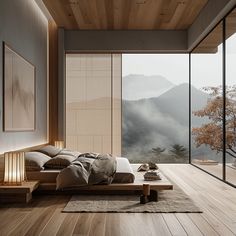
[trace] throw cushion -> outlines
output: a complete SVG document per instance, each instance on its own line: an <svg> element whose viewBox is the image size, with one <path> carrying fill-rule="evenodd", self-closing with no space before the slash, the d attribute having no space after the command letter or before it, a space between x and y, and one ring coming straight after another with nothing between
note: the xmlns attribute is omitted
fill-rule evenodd
<svg viewBox="0 0 236 236"><path fill-rule="evenodd" d="M39 171L43 169L45 168L43 167L46 162L51 159L50 157L42 153L38 152L26 152L25 155L25 165L26 171Z"/></svg>
<svg viewBox="0 0 236 236"><path fill-rule="evenodd" d="M71 162L75 160L76 158L75 156L69 155L64 155L60 154L56 156L47 161L44 165L45 168L54 169L61 169L65 168L71 164Z"/></svg>
<svg viewBox="0 0 236 236"><path fill-rule="evenodd" d="M43 153L51 157L53 157L60 153L60 152L62 149L56 147L51 145L46 145L48 146L45 146L35 151L37 151Z"/></svg>

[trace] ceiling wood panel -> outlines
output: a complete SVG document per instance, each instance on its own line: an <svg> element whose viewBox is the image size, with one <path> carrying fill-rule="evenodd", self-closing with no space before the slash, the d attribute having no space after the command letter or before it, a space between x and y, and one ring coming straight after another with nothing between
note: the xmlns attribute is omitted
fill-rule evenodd
<svg viewBox="0 0 236 236"><path fill-rule="evenodd" d="M193 53L217 53L218 51L218 45L220 45L222 43L223 39L223 30L222 23L220 23L203 41L193 50Z"/></svg>
<svg viewBox="0 0 236 236"><path fill-rule="evenodd" d="M51 14L58 26L67 29L96 30L135 30L176 29L187 29L193 22L203 7L204 7L208 0L131 0L42 0Z"/></svg>
<svg viewBox="0 0 236 236"><path fill-rule="evenodd" d="M121 30L122 28L122 13L121 9L123 9L124 1L120 0L116 0L118 1L113 1L114 13L114 29ZM102 16L101 14L101 18L103 18Z"/></svg>
<svg viewBox="0 0 236 236"><path fill-rule="evenodd" d="M227 39L232 36L232 35L236 33L236 9L235 9L227 16L226 21L226 39Z"/></svg>
<svg viewBox="0 0 236 236"><path fill-rule="evenodd" d="M193 51L193 53L217 53L218 51L218 47L223 41L223 27L222 22L218 24L213 31L209 33L209 34ZM236 10L235 8L226 18L226 34L225 36L226 40L234 34L236 33ZM226 48L227 46L227 41L226 43Z"/></svg>

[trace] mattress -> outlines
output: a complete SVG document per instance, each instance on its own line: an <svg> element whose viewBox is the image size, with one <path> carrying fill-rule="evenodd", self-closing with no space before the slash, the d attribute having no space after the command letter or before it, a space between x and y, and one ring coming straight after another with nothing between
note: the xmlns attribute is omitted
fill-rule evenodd
<svg viewBox="0 0 236 236"><path fill-rule="evenodd" d="M127 158L122 157L118 157L116 158L117 162L117 168L116 173L113 180L113 183L133 183L135 178L135 176L132 168Z"/></svg>
<svg viewBox="0 0 236 236"><path fill-rule="evenodd" d="M132 168L127 158L122 157L118 157L116 158L117 162L117 169L112 183L133 183L135 178L135 176ZM28 171L26 172L27 180L38 180L42 183L54 183L56 182L56 178L59 173L62 170L58 170L46 169L45 170L37 171Z"/></svg>

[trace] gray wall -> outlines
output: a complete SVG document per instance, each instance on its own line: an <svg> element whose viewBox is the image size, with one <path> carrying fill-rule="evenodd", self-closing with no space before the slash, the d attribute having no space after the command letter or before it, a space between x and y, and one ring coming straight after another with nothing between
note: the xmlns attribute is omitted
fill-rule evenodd
<svg viewBox="0 0 236 236"><path fill-rule="evenodd" d="M25 147L33 146L47 142L47 21L40 11L34 0L1 0L0 3L0 95L0 153L7 151ZM3 50L2 45L2 41L4 41L20 54L33 64L36 68L36 130L28 132L3 132L3 108L2 104L3 94L3 86L2 88L3 81L2 54Z"/></svg>

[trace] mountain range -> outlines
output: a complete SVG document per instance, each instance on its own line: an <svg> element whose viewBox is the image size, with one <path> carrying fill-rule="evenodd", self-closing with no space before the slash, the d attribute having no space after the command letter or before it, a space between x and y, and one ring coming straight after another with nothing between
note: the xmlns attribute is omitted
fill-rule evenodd
<svg viewBox="0 0 236 236"><path fill-rule="evenodd" d="M163 82L161 88L157 93L159 96L152 97L135 100L123 100L122 106L123 120L122 128L123 132L123 149L126 155L138 155L138 153L148 152L154 147L168 147L174 144L179 144L188 148L189 122L189 84L185 83L176 86L170 83L168 83L166 79L161 80L161 76L157 78ZM203 108L206 104L208 99L208 95L200 90L192 86L191 88L192 100L192 110L195 111ZM203 121L203 119L192 115L192 127L199 126ZM148 87L144 85L144 94L146 94ZM166 90L169 85L169 89L163 93L162 92L165 86ZM153 94L155 85L152 88L151 94ZM138 79L139 83L141 84L140 80ZM137 93L135 96L139 97ZM130 83L130 87L133 87ZM123 87L125 90L125 85Z"/></svg>
<svg viewBox="0 0 236 236"><path fill-rule="evenodd" d="M157 97L159 96L170 89L175 86L175 85L168 80L164 77L159 75L148 76L137 74L132 74L130 75L124 76L122 79L122 85L123 89L122 94L124 100L136 100L144 98Z"/></svg>

